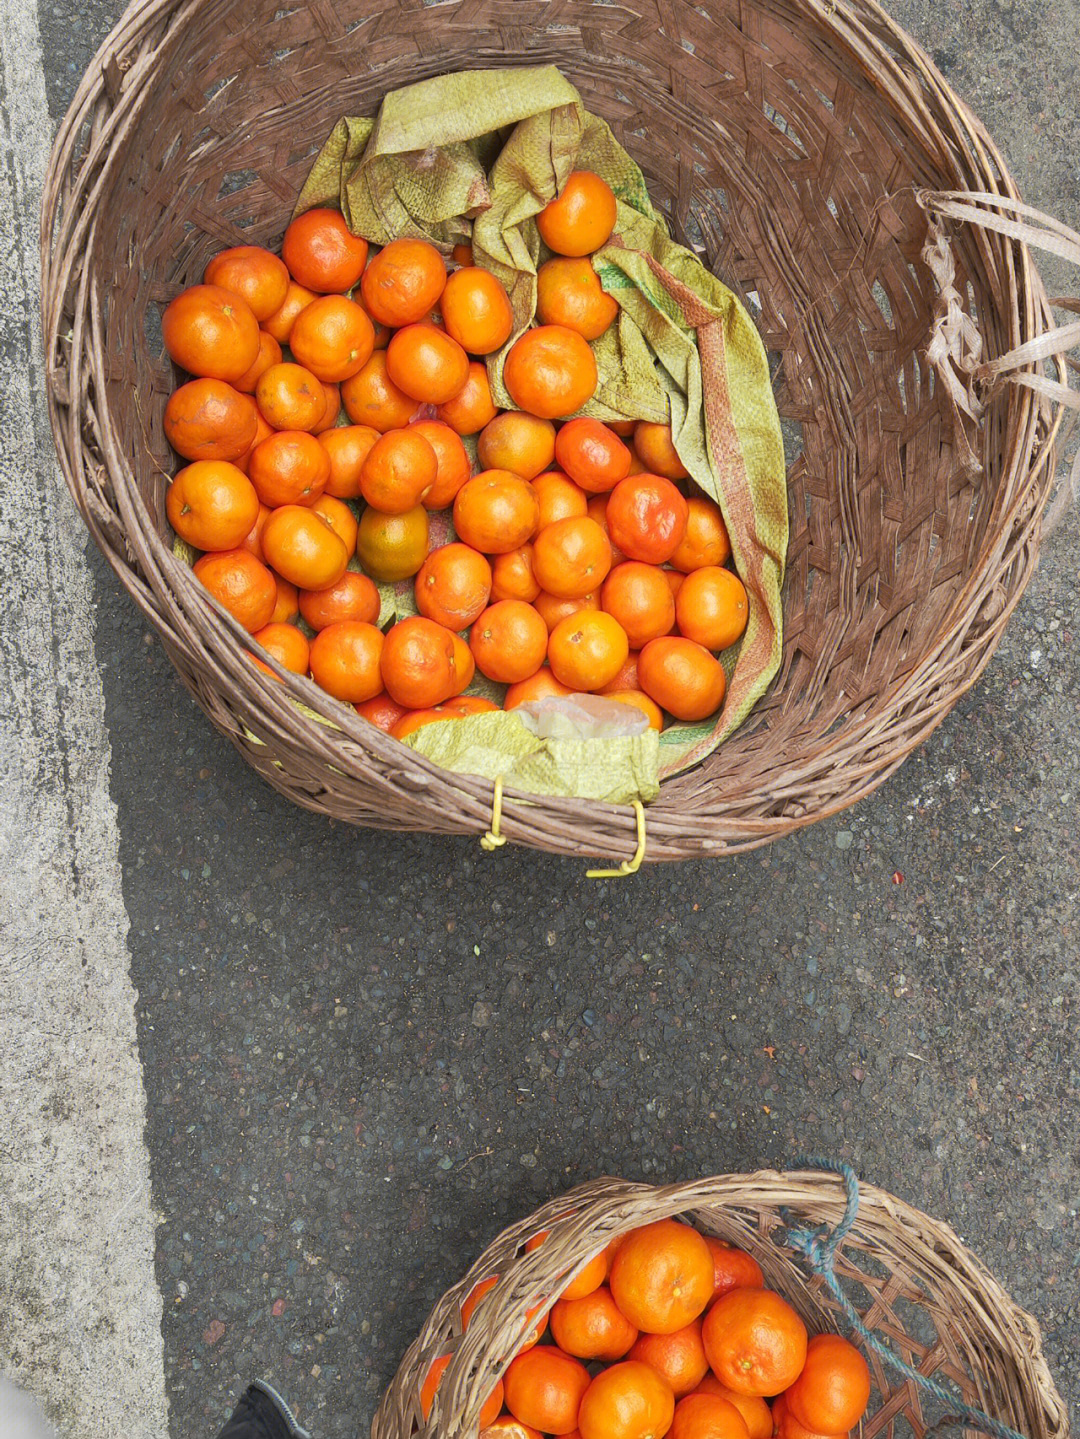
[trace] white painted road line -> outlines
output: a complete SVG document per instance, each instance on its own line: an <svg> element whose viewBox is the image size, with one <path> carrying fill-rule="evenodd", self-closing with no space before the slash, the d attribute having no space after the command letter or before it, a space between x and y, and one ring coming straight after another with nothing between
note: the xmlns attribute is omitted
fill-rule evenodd
<svg viewBox="0 0 1080 1439"><path fill-rule="evenodd" d="M82 527L59 477L45 413L38 306L38 208L51 136L35 0L0 0L0 589L4 595L0 643L0 1369L37 1396L64 1439L167 1439L160 1296L154 1275L154 1219L144 1136L145 1106L119 869L117 824L108 784L110 753L93 645L92 594Z"/></svg>

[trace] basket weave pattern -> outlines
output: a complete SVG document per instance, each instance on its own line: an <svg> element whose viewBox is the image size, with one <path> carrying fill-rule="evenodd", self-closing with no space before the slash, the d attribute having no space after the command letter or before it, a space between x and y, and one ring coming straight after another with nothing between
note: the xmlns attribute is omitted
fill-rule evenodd
<svg viewBox="0 0 1080 1439"><path fill-rule="evenodd" d="M491 819L492 784L439 770L294 675L275 682L248 662L248 639L172 555L163 499L174 463L162 429L164 404L177 379L160 347L159 308L200 275L211 253L238 242L277 245L315 150L341 113L373 113L385 91L450 69L555 62L640 164L678 239L702 246L705 261L749 302L775 359L778 406L793 428L788 484L791 528L781 673L745 726L696 769L665 782L648 815L648 860L749 849L851 804L891 774L981 673L1035 565L1039 520L1053 473L1055 418L1039 395L1011 386L989 401L979 431L963 436L946 391L923 356L939 296L921 256L927 219L915 196L920 187L1017 194L994 144L917 46L869 0L713 0L700 8L667 0L441 0L437 3L312 0L294 9L273 0L135 0L84 79L57 140L45 198L43 300L51 414L64 474L95 541L161 638L182 679L212 721L272 784L300 804L360 825L482 834ZM1004 236L960 229L950 239L957 285L992 357L1050 329L1045 295L1025 248ZM505 790L502 829L509 840L563 853L629 856L637 844L632 810L518 795ZM337 728L298 711L294 697ZM979 465L964 462L972 436Z"/></svg>
<svg viewBox="0 0 1080 1439"><path fill-rule="evenodd" d="M782 1243L785 1226L835 1226L845 1210L842 1183L824 1174L760 1172L661 1187L610 1179L593 1181L549 1203L499 1235L460 1282L441 1298L405 1356L372 1424L372 1439L445 1439L475 1431L480 1409L534 1319L527 1317L540 1298L550 1303L578 1269L613 1237L639 1225L680 1213L699 1227L753 1253L769 1285L795 1306L812 1332L846 1329L833 1298ZM954 1386L962 1399L1031 1439L1068 1439L1068 1415L1043 1360L1038 1326L1006 1294L950 1229L880 1190L862 1185L857 1223L840 1248L835 1271L868 1327L922 1374ZM869 1351L873 1387L868 1414L860 1426L862 1439L922 1435L946 1413L931 1411L917 1385L897 1376ZM433 1360L452 1354L427 1423L420 1410L419 1391ZM479 1279L501 1276L479 1306L465 1334L461 1333L460 1306ZM544 1228L551 1232L539 1249L523 1253L525 1241Z"/></svg>

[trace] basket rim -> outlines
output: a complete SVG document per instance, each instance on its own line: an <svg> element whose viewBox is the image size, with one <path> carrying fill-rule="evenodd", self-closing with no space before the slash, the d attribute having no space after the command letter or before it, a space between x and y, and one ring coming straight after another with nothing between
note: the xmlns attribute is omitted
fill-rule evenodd
<svg viewBox="0 0 1080 1439"><path fill-rule="evenodd" d="M705 1205L756 1215L802 1206L825 1228L835 1228L849 1201L843 1177L800 1164L790 1169L766 1169L659 1184L602 1175L550 1198L528 1214L504 1227L484 1248L463 1275L440 1296L404 1356L372 1422L372 1439L404 1439L414 1419L417 1439L437 1439L448 1432L468 1433L491 1384L506 1371L515 1345L558 1296L558 1292L606 1243L647 1221L681 1214L696 1219ZM844 1245L857 1250L859 1231L896 1233L918 1248L926 1263L949 1277L983 1315L988 1329L1007 1337L1042 1420L1039 1439L1069 1439L1069 1413L1046 1365L1038 1322L1014 1300L948 1222L933 1217L881 1187L860 1181L858 1218ZM425 1423L416 1407L420 1387L435 1356L448 1351L451 1359L443 1377L451 1419L443 1422L438 1403ZM497 1280L485 1297L485 1322L461 1330L460 1307L478 1282L494 1274ZM542 1229L549 1231L543 1245L528 1253L517 1252L527 1239ZM485 1354L498 1343L504 1347L503 1359L478 1371ZM803 1272L794 1252L784 1249L785 1271ZM498 1322L489 1316L501 1304ZM778 1215L769 1232L783 1225Z"/></svg>
<svg viewBox="0 0 1080 1439"><path fill-rule="evenodd" d="M62 333L65 299L71 294L73 262L97 230L95 205L123 156L123 141L152 97L151 77L192 20L219 0L134 0L96 54L59 129L50 161L42 208L42 310L50 419L66 483L99 548L170 649L211 661L229 685L231 739L270 782L305 803L253 755L251 737L302 725L312 751L368 780L376 768L426 805L425 828L480 835L489 827L495 788L491 781L447 771L365 723L307 680L273 666L277 680L262 674L246 660L251 637L205 593L156 532L112 429L111 412L104 406L98 439L120 515L103 513L85 473L95 462L79 432L80 408L89 379L100 394L105 382L96 285L85 273L77 283L78 306L92 305L88 374ZM840 812L881 785L980 677L1036 565L1040 516L1049 496L1061 410L1046 424L1044 403L1030 390L1009 386L1005 425L1016 440L1002 466L1001 488L1009 503L990 523L964 582L919 661L808 750L789 786L770 789L771 814L753 815L749 801L694 810L695 832L689 833L677 778L665 781L647 813L645 860L720 855L754 848ZM990 136L919 45L873 0L792 0L796 7L870 75L888 74L896 86L888 98L925 132L932 98L938 103L936 124L951 123L951 142L984 170L987 187L1019 199L1009 170ZM502 838L568 855L603 854L627 860L637 848L636 814L633 807L540 796L507 785L502 791ZM1051 320L1046 296L1027 247L997 239L1016 264L1008 323L1012 345L1044 332ZM84 123L102 107L108 114L71 187L66 183ZM801 803L809 784L845 764L845 785L809 805ZM972 635L989 595L1001 598L993 618ZM147 49L142 42L164 21L162 35ZM73 333L85 338L85 316L77 313ZM292 700L298 700L319 719L300 717ZM335 726L340 738L329 744L327 726ZM737 746L746 724L726 742ZM996 243L979 234L980 249ZM131 551L145 578L133 570Z"/></svg>

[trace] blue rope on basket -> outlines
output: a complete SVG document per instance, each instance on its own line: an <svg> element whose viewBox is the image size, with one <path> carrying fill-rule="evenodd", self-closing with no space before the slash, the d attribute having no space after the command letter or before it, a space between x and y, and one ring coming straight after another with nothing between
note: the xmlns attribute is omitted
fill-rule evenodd
<svg viewBox="0 0 1080 1439"><path fill-rule="evenodd" d="M918 1371L901 1359L868 1329L842 1288L834 1267L837 1250L856 1222L859 1204L859 1180L850 1166L836 1161L815 1157L797 1161L795 1168L815 1169L833 1173L842 1178L846 1193L846 1206L841 1220L831 1232L821 1234L809 1229L788 1229L786 1244L802 1255L812 1272L821 1277L858 1337L891 1368L952 1409L954 1413L933 1428L964 1421L1000 1439L1025 1439L1017 1431L963 1401L952 1391Z"/></svg>

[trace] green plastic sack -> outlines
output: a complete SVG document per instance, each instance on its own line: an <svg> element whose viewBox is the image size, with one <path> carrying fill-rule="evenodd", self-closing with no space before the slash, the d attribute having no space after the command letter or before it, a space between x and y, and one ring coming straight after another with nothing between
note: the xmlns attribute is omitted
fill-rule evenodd
<svg viewBox="0 0 1080 1439"><path fill-rule="evenodd" d="M618 218L612 240L592 258L602 285L621 306L617 323L593 345L600 377L595 396L581 412L606 420L646 419L671 423L676 450L696 483L719 503L730 535L734 560L749 595L749 623L743 639L722 657L729 682L726 702L714 722L671 725L659 738L658 776L671 775L703 758L743 721L779 669L781 653L781 593L788 529L783 445L764 347L754 324L736 297L688 249L674 242L649 199L643 175L603 121L586 111L577 91L554 66L459 72L388 93L375 119L347 117L338 122L317 158L297 203L296 214L319 205L339 205L350 227L376 245L404 235L428 239L446 254L455 243L471 240L475 262L494 272L507 288L515 314L515 331L503 352L488 358L489 381L497 405L514 408L500 378L506 350L535 317L536 272L546 255L533 217L557 194L573 169L590 169L606 180L618 199ZM432 726L416 732L411 743L423 753L446 748ZM409 612L409 598L399 586L400 613Z"/></svg>

